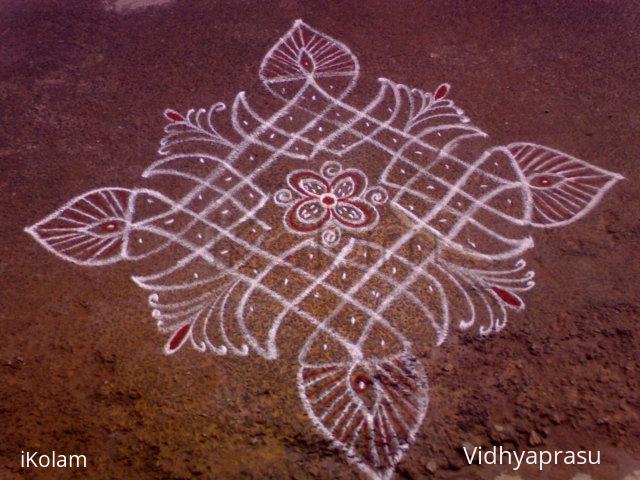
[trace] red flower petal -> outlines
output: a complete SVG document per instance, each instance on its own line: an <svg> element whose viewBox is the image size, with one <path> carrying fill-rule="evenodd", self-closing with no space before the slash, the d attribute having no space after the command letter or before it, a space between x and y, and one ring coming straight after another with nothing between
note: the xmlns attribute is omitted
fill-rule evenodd
<svg viewBox="0 0 640 480"><path fill-rule="evenodd" d="M305 198L294 205L287 213L286 217L287 225L294 230L303 233L315 231L322 227L331 217L331 210L325 208L317 198Z"/></svg>
<svg viewBox="0 0 640 480"><path fill-rule="evenodd" d="M329 188L330 191L339 199L346 199L360 196L364 191L366 189L367 183L366 177L360 172L356 170L347 170L334 178Z"/></svg>
<svg viewBox="0 0 640 480"><path fill-rule="evenodd" d="M289 175L288 180L290 187L302 195L308 197L318 197L329 192L329 185L325 179L319 175L309 171L296 171Z"/></svg>
<svg viewBox="0 0 640 480"><path fill-rule="evenodd" d="M334 217L340 223L349 228L362 228L372 224L376 220L377 216L376 210L365 202L359 201L344 200L339 202L331 211Z"/></svg>

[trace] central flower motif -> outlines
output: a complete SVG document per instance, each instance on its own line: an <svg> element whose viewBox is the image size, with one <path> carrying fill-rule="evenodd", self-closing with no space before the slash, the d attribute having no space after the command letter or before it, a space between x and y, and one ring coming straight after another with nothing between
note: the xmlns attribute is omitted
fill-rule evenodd
<svg viewBox="0 0 640 480"><path fill-rule="evenodd" d="M334 245L340 240L341 229L354 230L369 230L379 221L379 214L374 205L380 205L387 200L387 192L379 187L367 188L368 183L366 175L362 171L353 168L343 169L338 162L326 162L318 173L311 170L297 170L287 176L288 189L279 190L274 197L275 203L288 209L284 217L285 226L294 233L305 234L322 230L322 240L325 245Z"/></svg>

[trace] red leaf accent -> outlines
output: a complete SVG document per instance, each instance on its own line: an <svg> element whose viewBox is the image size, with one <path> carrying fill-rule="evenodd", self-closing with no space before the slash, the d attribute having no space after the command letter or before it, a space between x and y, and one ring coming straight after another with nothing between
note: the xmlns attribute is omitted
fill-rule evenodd
<svg viewBox="0 0 640 480"><path fill-rule="evenodd" d="M166 118L172 121L176 122L180 122L184 121L184 117L177 112L172 110L166 110L164 114Z"/></svg>
<svg viewBox="0 0 640 480"><path fill-rule="evenodd" d="M366 202L358 200L342 200L332 210L333 217L341 224L351 228L365 228L372 224L376 221L378 216L377 211Z"/></svg>
<svg viewBox="0 0 640 480"><path fill-rule="evenodd" d="M448 93L450 89L450 88L449 84L444 83L446 84L442 84L436 88L434 95L434 100L439 100L445 97Z"/></svg>
<svg viewBox="0 0 640 480"><path fill-rule="evenodd" d="M181 347L186 340L187 336L191 329L192 324L188 323L177 329L169 341L166 348L166 352L170 354L173 353Z"/></svg>
<svg viewBox="0 0 640 480"><path fill-rule="evenodd" d="M508 291L497 287L492 287L493 292L503 301L509 305L514 306L512 307L519 308L523 306L522 301L515 295Z"/></svg>

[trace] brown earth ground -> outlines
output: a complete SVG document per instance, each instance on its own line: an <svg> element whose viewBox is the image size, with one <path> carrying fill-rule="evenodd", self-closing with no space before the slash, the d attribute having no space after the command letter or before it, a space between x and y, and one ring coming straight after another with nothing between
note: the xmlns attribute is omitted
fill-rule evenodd
<svg viewBox="0 0 640 480"><path fill-rule="evenodd" d="M428 89L448 80L453 86L454 98L498 144L527 140L558 148L625 176L588 216L566 228L535 232L536 248L526 257L536 273L537 287L527 295L527 311L513 317L504 332L485 340L454 332L440 349L425 349L422 360L430 376L432 403L417 440L397 469L397 479L489 479L509 469L466 465L460 451L462 444L491 445L558 450L601 449L604 464L594 467L518 471L523 479L569 479L582 472L596 479L619 479L640 468L640 369L638 318L640 311L640 195L637 187L640 152L640 64L640 6L637 2L569 1L308 2L292 0L249 2L184 1L123 12L86 0L3 1L0 7L0 220L3 230L0 239L0 479L246 479L351 479L360 477L308 423L294 386L296 363L208 356L186 349L169 358L160 353L164 340L149 317L145 294L128 279L136 270L128 263L97 269L76 267L49 254L22 231L75 195L102 185L139 186L139 174L155 157L164 122L160 115L165 106L180 110L232 100L237 91L253 88L262 56L297 17L344 42L358 55L365 78L385 77ZM20 469L20 450L85 453L90 461L87 470Z"/></svg>

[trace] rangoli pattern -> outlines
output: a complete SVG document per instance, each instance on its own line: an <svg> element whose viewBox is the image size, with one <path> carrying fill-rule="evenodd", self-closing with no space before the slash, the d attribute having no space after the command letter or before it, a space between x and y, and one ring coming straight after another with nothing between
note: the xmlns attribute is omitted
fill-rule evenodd
<svg viewBox="0 0 640 480"><path fill-rule="evenodd" d="M346 46L298 20L264 57L260 71L266 102L253 106L243 91L237 95L230 110L230 125L218 120L227 110L223 103L183 113L168 109L159 158L142 176L161 185L157 188L100 188L77 197L26 230L47 250L76 265L95 266L130 260L150 270L132 279L149 292L149 303L160 330L169 336L163 351L171 355L186 345L218 355L258 355L275 361L279 356L278 342L281 325L293 325L304 337L299 346L297 384L302 404L316 428L355 465L373 479L388 479L415 438L427 411L429 391L426 373L412 351L416 340L441 345L452 329L475 329L483 336L502 330L510 312L524 309L523 293L534 286L533 275L521 256L534 245L528 230L566 225L588 213L620 176L553 149L528 142L495 147L451 99L448 83L428 92L379 78L379 91L369 103L360 107L348 100L359 78L359 62ZM409 323L411 318L423 319L419 325Z"/></svg>

